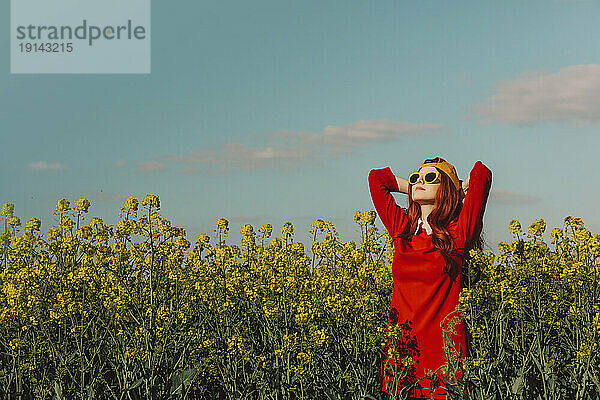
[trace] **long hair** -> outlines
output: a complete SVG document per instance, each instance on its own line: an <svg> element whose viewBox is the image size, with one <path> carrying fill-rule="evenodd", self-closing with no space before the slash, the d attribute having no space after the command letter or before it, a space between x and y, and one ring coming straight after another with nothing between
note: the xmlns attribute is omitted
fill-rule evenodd
<svg viewBox="0 0 600 400"><path fill-rule="evenodd" d="M461 265L467 265L469 257L469 250L473 248L483 249L483 239L481 233L463 248L457 248L453 238L449 232L448 228L459 216L462 209L464 196L462 190L457 190L450 178L436 167L440 174L440 184L434 200L434 207L427 219L432 229L432 241L434 248L430 252L438 250L445 260L444 270L453 281L460 273ZM418 225L418 220L421 216L421 206L412 199L412 186L409 182L408 198L409 202L408 211L409 221L403 231L395 233L393 237L401 239L404 247L411 241ZM423 162L446 161L442 158L436 157L432 159L427 159Z"/></svg>

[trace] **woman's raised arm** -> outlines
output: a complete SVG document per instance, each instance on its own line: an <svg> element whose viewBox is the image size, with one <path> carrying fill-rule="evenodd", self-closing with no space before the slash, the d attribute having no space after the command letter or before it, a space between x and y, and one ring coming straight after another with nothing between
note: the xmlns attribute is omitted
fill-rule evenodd
<svg viewBox="0 0 600 400"><path fill-rule="evenodd" d="M391 237L396 232L403 230L405 225L408 221L408 217L400 206L397 205L390 192L399 192L398 181L389 167L381 169L374 169L370 171L368 178L368 182L373 203L380 218Z"/></svg>
<svg viewBox="0 0 600 400"><path fill-rule="evenodd" d="M400 193L407 194L408 194L409 187L409 183L408 180L405 179L398 176L395 176L397 182L398 188Z"/></svg>
<svg viewBox="0 0 600 400"><path fill-rule="evenodd" d="M465 198L458 222L459 227L465 238L465 245L468 246L474 238L478 237L483 227L483 217L492 182L492 173L481 161L477 161L471 171L465 186L463 183L463 191L466 188Z"/></svg>

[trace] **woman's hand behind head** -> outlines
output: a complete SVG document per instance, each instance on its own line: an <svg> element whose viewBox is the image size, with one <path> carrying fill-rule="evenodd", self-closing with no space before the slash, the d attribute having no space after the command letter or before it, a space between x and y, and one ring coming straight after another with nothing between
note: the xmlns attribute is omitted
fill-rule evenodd
<svg viewBox="0 0 600 400"><path fill-rule="evenodd" d="M468 180L462 181L461 182L461 186L462 188L461 193L461 197L463 198L465 197L468 190L469 184L469 178L466 179Z"/></svg>

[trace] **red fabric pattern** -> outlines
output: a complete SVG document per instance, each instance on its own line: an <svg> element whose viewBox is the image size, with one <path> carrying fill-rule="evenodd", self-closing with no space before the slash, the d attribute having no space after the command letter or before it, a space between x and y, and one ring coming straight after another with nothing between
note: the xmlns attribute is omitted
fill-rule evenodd
<svg viewBox="0 0 600 400"><path fill-rule="evenodd" d="M401 348L401 354L410 355L417 361L412 369L408 371L408 378L399 380L397 390L407 384L407 380L424 378L419 382L423 389L414 391L410 394L417 398L430 398L430 381L424 376L427 370L434 371L446 363L440 322L456 308L460 291L460 276L452 282L443 269L446 261L438 251L425 253L433 247L431 236L421 227L408 246L402 246L400 238L394 240L395 253L392 265L393 289L388 325L400 324L404 333L398 343L392 344ZM459 218L451 223L448 229L455 241L457 247L471 247L473 239L479 235L483 226L483 216L491 185L491 171L481 162L477 161L470 173L469 186ZM404 209L397 205L390 192L399 192L397 182L390 168L370 170L368 181L373 203L377 212L390 235L403 230L410 220ZM387 348L381 364L382 382L382 391L389 393L396 393L391 385L393 374L390 370L384 368L386 361L402 366L401 360L388 360ZM452 337L463 358L468 350L464 321L462 319L456 327L457 335ZM434 398L446 399L446 392L439 388L433 394Z"/></svg>

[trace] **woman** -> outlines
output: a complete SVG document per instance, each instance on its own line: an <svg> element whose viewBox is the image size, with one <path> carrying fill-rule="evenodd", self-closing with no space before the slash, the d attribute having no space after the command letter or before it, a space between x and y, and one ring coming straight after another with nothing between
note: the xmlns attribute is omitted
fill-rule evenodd
<svg viewBox="0 0 600 400"><path fill-rule="evenodd" d="M417 171L411 174L408 181L399 177L395 177L389 167L370 171L368 179L372 199L376 210L393 241L395 251L392 268L394 282L390 313L388 319L390 325L400 324L407 334L403 336L405 342L399 344L405 355L410 354L414 363L409 372L405 367L402 377L396 379L396 390L393 386L393 372L404 364L398 360L388 359L387 348L382 363L382 390L387 393L397 393L404 387L404 393L417 398L446 398L446 392L440 388L434 391L429 388L432 383L427 377L426 371L435 371L437 379L444 381L440 367L446 363L440 324L448 314L452 313L457 305L461 288L462 268L472 247L481 248L481 233L483 226L483 216L491 184L491 171L478 160L475 164L466 182L460 182L453 166L440 157L424 160ZM461 319L452 338L463 359L468 350L468 344L464 323ZM408 210L399 208L390 192L408 193Z"/></svg>

